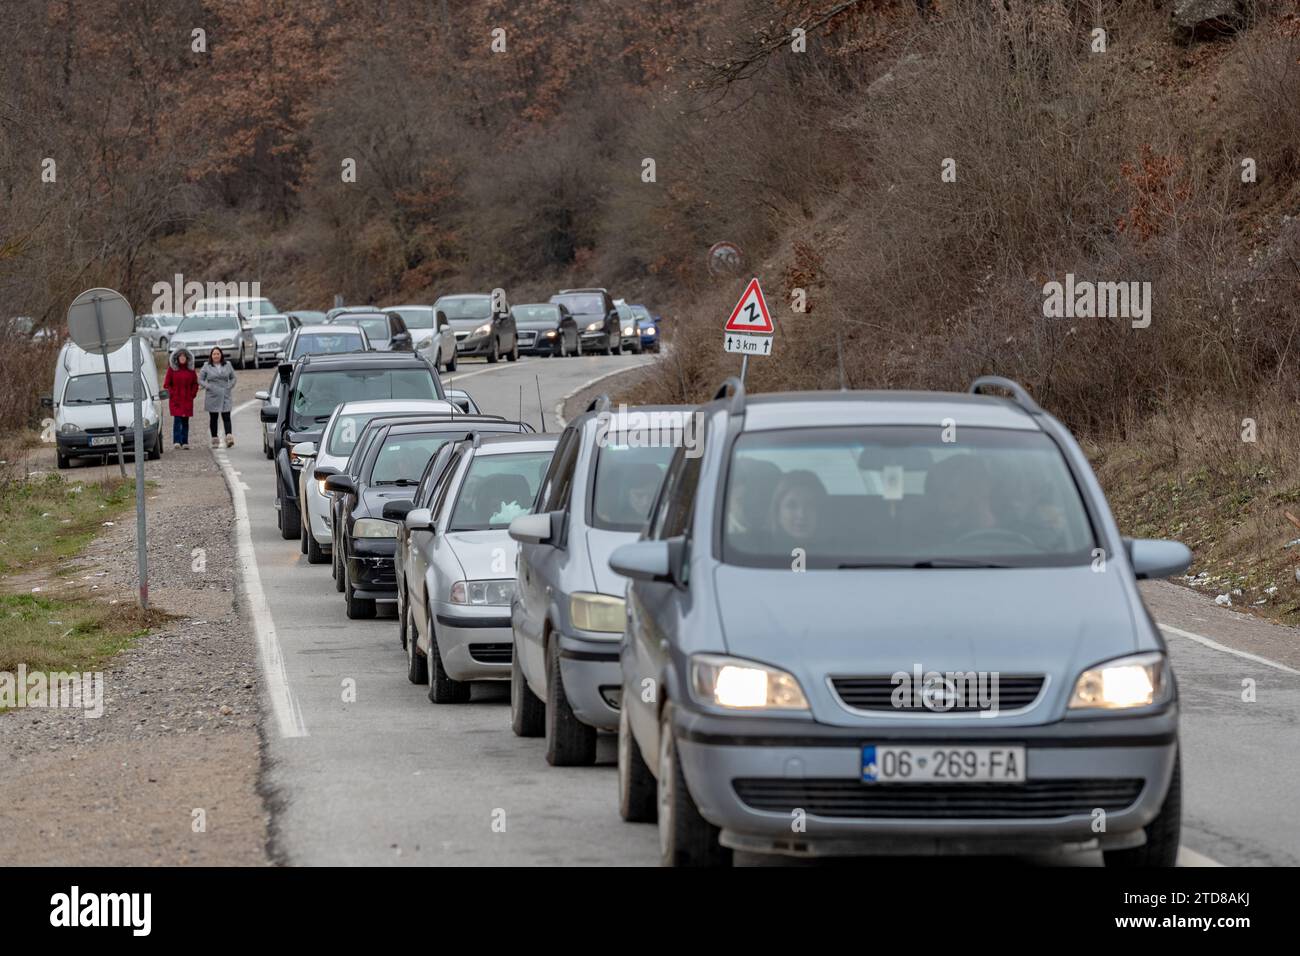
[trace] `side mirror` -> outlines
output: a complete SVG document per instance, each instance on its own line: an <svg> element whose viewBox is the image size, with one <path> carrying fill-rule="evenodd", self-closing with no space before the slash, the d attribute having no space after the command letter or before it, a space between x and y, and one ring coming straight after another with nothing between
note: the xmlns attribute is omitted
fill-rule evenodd
<svg viewBox="0 0 1300 956"><path fill-rule="evenodd" d="M674 573L676 563L671 541L651 540L642 540L620 546L610 555L609 566L618 574L637 580L670 583L677 583L678 575ZM681 539L672 539L679 544Z"/></svg>
<svg viewBox="0 0 1300 956"><path fill-rule="evenodd" d="M355 483L352 477L348 475L335 473L325 479L325 487L326 491L346 493L354 493L356 489Z"/></svg>
<svg viewBox="0 0 1300 956"><path fill-rule="evenodd" d="M1192 554L1189 548L1180 542L1169 540L1147 539L1126 539L1124 541L1135 576L1139 580L1166 578L1186 571L1191 564Z"/></svg>
<svg viewBox="0 0 1300 956"><path fill-rule="evenodd" d="M403 519L404 524L408 531L435 531L433 523L431 510L427 508L412 509L406 513ZM387 516L387 509L390 505L385 505L385 516Z"/></svg>
<svg viewBox="0 0 1300 956"><path fill-rule="evenodd" d="M169 398L169 390L163 388L158 394L157 399L162 400Z"/></svg>
<svg viewBox="0 0 1300 956"><path fill-rule="evenodd" d="M269 401L269 392L265 390L260 390L255 393L255 398L265 402L265 401Z"/></svg>
<svg viewBox="0 0 1300 956"><path fill-rule="evenodd" d="M383 518L393 520L404 520L407 514L413 510L414 506L414 502L409 499L400 499L386 502L383 506L381 514Z"/></svg>
<svg viewBox="0 0 1300 956"><path fill-rule="evenodd" d="M293 366L290 362L286 362L281 364L277 367L277 371L280 381L287 386L290 382L292 374Z"/></svg>
<svg viewBox="0 0 1300 956"><path fill-rule="evenodd" d="M552 544L556 537L557 523L556 516L562 517L562 512L546 512L518 516L513 519L508 528L508 534L514 540L523 544Z"/></svg>
<svg viewBox="0 0 1300 956"><path fill-rule="evenodd" d="M265 405L260 410L260 421L264 423L269 423L273 424L277 422L278 418L278 410L277 406Z"/></svg>
<svg viewBox="0 0 1300 956"><path fill-rule="evenodd" d="M40 400L42 407L48 408L52 408L54 404L52 396L43 396Z"/></svg>
<svg viewBox="0 0 1300 956"><path fill-rule="evenodd" d="M316 443L312 442L300 442L292 445L292 455L302 458L309 458L314 457L317 453Z"/></svg>
<svg viewBox="0 0 1300 956"><path fill-rule="evenodd" d="M331 476L339 473L337 469L330 466L321 466L313 469L313 477L317 480L323 481L327 479Z"/></svg>

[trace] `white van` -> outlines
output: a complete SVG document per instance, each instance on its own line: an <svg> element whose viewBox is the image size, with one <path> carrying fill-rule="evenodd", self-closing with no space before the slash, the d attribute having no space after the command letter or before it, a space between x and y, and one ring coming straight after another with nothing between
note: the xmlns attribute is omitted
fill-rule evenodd
<svg viewBox="0 0 1300 956"><path fill-rule="evenodd" d="M113 410L109 403L103 356L88 353L70 341L61 349L56 365L52 398L47 402L52 406L56 432L58 469L68 469L72 458L92 457L106 460L117 452L113 430ZM119 427L123 434L124 452L131 455L134 446L133 425L132 344L140 349L144 400L143 407L144 446L149 460L160 459L163 448L161 429L163 399L167 397L160 387L157 368L151 351L143 338L137 336L108 356Z"/></svg>

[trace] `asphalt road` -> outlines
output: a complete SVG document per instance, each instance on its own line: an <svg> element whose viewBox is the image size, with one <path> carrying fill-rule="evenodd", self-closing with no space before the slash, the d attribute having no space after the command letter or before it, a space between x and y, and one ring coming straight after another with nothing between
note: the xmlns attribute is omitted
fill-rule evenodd
<svg viewBox="0 0 1300 956"><path fill-rule="evenodd" d="M623 824L616 812L615 747L606 739L597 768L550 768L545 762L542 741L517 738L509 730L508 684L478 686L468 705L435 707L406 677L405 654L398 645L395 618L382 604L376 621L348 621L326 566L308 566L296 542L281 539L275 525L273 472L257 441L257 404L236 413L235 431L243 439L225 455L243 484L264 609L249 601L262 641L270 624L281 653L287 695L277 689L278 677L265 680L272 699L297 712L296 720L267 722L273 808L273 851L288 863L305 865L460 864L652 864L657 857L655 828ZM555 405L593 379L649 360L626 356L536 359L494 365L469 361L448 378L471 393L485 412L518 417L522 385L524 419L538 424L538 380L548 428L556 430ZM356 688L354 703L343 700L348 686Z"/></svg>
<svg viewBox="0 0 1300 956"><path fill-rule="evenodd" d="M309 566L295 542L281 540L274 524L272 466L260 453L256 404L236 411L237 447L220 453L236 486L237 543L245 541L243 590L261 650L273 812L273 852L290 864L654 864L657 854L655 827L623 824L617 816L614 740L604 738L597 768L552 769L544 762L542 741L516 738L508 728L508 686L479 686L469 705L436 707L405 678L405 657L397 642L395 620L382 604L377 621L348 621L325 566ZM1221 609L1204 596L1164 583L1144 587L1151 609L1166 630L1182 696L1185 796L1182 865L1300 865L1300 823L1293 812L1300 775L1300 633ZM469 362L452 378L488 412L518 417L521 403L526 420L538 422L538 383L548 428L557 429L556 405L596 377L634 366L646 359L586 357L488 366ZM1098 853L1048 861L1096 866ZM1243 680L1254 681L1254 701L1243 700Z"/></svg>

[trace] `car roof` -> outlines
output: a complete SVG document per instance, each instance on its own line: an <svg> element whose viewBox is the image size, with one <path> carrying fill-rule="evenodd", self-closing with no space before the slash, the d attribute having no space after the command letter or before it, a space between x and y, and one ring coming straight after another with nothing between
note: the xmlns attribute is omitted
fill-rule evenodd
<svg viewBox="0 0 1300 956"><path fill-rule="evenodd" d="M364 312L359 311L353 312L346 312L337 314L329 324L334 325L341 324L341 320L353 320L373 317L386 318L388 313L381 309L376 308L372 310Z"/></svg>
<svg viewBox="0 0 1300 956"><path fill-rule="evenodd" d="M438 297L438 302L444 299L461 298L491 298L491 293L449 293Z"/></svg>
<svg viewBox="0 0 1300 956"><path fill-rule="evenodd" d="M626 406L626 410L630 413L671 412L689 412L697 410L700 406L681 404L656 404L652 405L634 405ZM579 414L566 423L566 427L582 428L589 422L594 420L601 414L601 410L590 410ZM603 411L608 415L617 416L620 406L611 405ZM615 432L623 430L612 428L610 430Z"/></svg>
<svg viewBox="0 0 1300 956"><path fill-rule="evenodd" d="M993 396L954 392L889 390L773 393L747 397L744 404L743 432L809 426L810 421L818 426L900 425L941 427L945 419L951 419L959 426L1041 431L1035 418L1013 402Z"/></svg>
<svg viewBox="0 0 1300 956"><path fill-rule="evenodd" d="M553 434L520 433L522 434L485 435L481 437L475 450L475 455L488 455L553 450L558 440L558 436Z"/></svg>
<svg viewBox="0 0 1300 956"><path fill-rule="evenodd" d="M300 334L311 333L338 334L340 326L336 324L313 323L313 324L300 325L295 331Z"/></svg>
<svg viewBox="0 0 1300 956"><path fill-rule="evenodd" d="M338 414L348 414L373 410L390 411L394 413L417 412L427 409L433 411L451 406L451 402L441 399L369 399L345 402L338 406Z"/></svg>
<svg viewBox="0 0 1300 956"><path fill-rule="evenodd" d="M426 310L430 310L434 307L431 305L409 304L403 305L396 305L384 307L381 311L386 313L393 311L417 309Z"/></svg>
<svg viewBox="0 0 1300 956"><path fill-rule="evenodd" d="M380 367L391 366L396 368L411 367L431 368L430 363L417 353L405 352L368 351L364 352L330 353L315 353L304 356L298 360L299 368L319 370Z"/></svg>
<svg viewBox="0 0 1300 956"><path fill-rule="evenodd" d="M424 431L448 431L469 433L481 428L502 428L507 429L516 428L523 429L527 427L525 423L501 419L481 418L477 416L456 415L437 420L413 421L399 421L395 423L388 423L389 433L408 434Z"/></svg>

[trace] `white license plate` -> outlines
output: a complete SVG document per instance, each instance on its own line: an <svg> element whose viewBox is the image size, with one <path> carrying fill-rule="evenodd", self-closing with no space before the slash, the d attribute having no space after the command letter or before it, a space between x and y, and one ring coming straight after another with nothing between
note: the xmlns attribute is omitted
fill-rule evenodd
<svg viewBox="0 0 1300 956"><path fill-rule="evenodd" d="M110 435L111 436L94 436L90 438L90 446L96 446L115 445L116 441L115 437Z"/></svg>
<svg viewBox="0 0 1300 956"><path fill-rule="evenodd" d="M899 746L864 745L862 749L862 780L866 783L901 782L950 784L954 783L1023 782L1026 778L1026 759L1024 746L975 746L932 744Z"/></svg>

